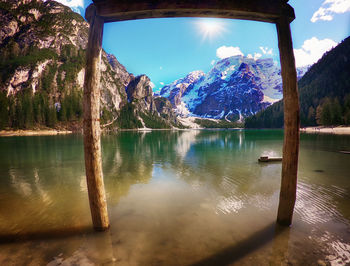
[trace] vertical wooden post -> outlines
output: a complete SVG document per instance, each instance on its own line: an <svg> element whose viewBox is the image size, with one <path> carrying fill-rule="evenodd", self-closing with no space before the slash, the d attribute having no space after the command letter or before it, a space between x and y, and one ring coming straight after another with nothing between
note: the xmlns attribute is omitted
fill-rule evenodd
<svg viewBox="0 0 350 266"><path fill-rule="evenodd" d="M101 158L100 127L100 67L102 44L103 29L104 21L100 17L96 15L96 7L92 4L86 9L86 17L90 24L88 44L86 58L86 65L84 87L84 96L83 100L84 118L83 124L84 134L84 145L85 163L89 200L94 229L101 231L106 230L109 226L106 198L103 180L103 176Z"/></svg>
<svg viewBox="0 0 350 266"><path fill-rule="evenodd" d="M276 23L277 29L283 84L284 119L284 140L283 149L282 176L278 212L277 221L279 224L289 226L292 222L293 212L296 198L299 145L300 117L299 119L299 101L297 83L297 79L290 26L286 18L282 18Z"/></svg>

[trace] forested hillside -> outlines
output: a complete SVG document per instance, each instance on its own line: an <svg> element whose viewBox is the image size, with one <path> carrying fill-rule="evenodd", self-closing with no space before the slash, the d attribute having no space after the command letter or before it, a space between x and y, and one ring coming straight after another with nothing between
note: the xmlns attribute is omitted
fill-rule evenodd
<svg viewBox="0 0 350 266"><path fill-rule="evenodd" d="M322 58L315 64L308 71L298 83L299 90L301 126L306 126L323 125L327 126L334 125L350 125L350 37L348 37L336 47L324 54ZM250 128L276 128L283 127L283 104L282 100L256 114L246 119L245 127Z"/></svg>
<svg viewBox="0 0 350 266"><path fill-rule="evenodd" d="M34 129L43 127L58 128L68 128L72 130L82 130L82 101L85 70L85 56L88 38L89 25L79 14L75 13L68 7L54 1L30 0L0 0L0 129ZM151 81L145 75L141 84L134 83L135 87L129 85L131 80L140 80L129 73L121 63L112 55L106 53L103 49L101 61L100 101L101 105L101 125L110 129L147 127L156 128L170 128L174 126L181 126L175 118L169 112L165 113L155 107L153 91L150 87ZM135 91L135 100L131 102L127 97L126 87L130 90ZM144 102L149 104L140 104Z"/></svg>

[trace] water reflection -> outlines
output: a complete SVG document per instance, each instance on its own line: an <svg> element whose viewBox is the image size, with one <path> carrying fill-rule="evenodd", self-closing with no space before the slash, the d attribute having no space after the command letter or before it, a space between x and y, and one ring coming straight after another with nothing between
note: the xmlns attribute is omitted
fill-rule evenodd
<svg viewBox="0 0 350 266"><path fill-rule="evenodd" d="M350 244L350 199L349 164L347 155L337 153L337 149L350 149L350 137L302 135L301 143L298 192L293 227L287 230L277 230L275 226L281 173L281 163L259 164L256 159L261 155L280 156L282 151L283 131L228 130L214 131L184 131L125 132L102 136L103 169L111 224L111 229L105 234L95 234L92 230L87 195L83 157L82 138L78 135L65 136L2 138L0 144L0 208L0 264L17 264L20 257L28 264L75 264L176 265L226 263L235 263L240 265L265 264L309 264L315 262L348 263L350 256L347 252Z"/></svg>

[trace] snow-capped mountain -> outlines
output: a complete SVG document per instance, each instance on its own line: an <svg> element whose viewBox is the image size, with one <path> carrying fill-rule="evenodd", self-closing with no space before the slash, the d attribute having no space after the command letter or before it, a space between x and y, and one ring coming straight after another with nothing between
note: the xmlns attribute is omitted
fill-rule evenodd
<svg viewBox="0 0 350 266"><path fill-rule="evenodd" d="M190 113L189 112L182 99L183 94L185 93L189 86L195 83L204 76L205 76L205 73L201 71L194 71L189 73L186 77L176 80L172 83L163 87L160 92L160 95L169 99L171 103L175 108L176 113L180 115L186 116Z"/></svg>
<svg viewBox="0 0 350 266"><path fill-rule="evenodd" d="M279 66L270 58L257 60L241 56L234 56L220 60L207 74L200 71L195 71L188 74L185 78L179 79L161 89L160 95L169 99L177 113L183 116L191 115L209 118L227 119L233 121L255 113L265 108L272 103L282 98L282 85L281 72ZM306 72L307 68L298 69L298 79Z"/></svg>

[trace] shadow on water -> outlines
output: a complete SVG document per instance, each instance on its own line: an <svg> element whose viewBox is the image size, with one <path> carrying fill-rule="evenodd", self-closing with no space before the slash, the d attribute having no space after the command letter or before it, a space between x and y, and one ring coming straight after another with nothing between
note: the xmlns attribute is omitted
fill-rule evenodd
<svg viewBox="0 0 350 266"><path fill-rule="evenodd" d="M267 226L256 232L249 237L231 246L227 247L221 251L191 265L193 266L208 265L227 265L235 262L241 259L247 255L254 252L254 251L271 242L273 242L281 233L291 230L287 227L282 227L274 223L272 223ZM288 243L288 239L284 239L284 243ZM284 248L288 248L285 245Z"/></svg>
<svg viewBox="0 0 350 266"><path fill-rule="evenodd" d="M55 240L85 235L98 234L99 232L94 231L91 225L87 226L79 227L61 228L46 230L31 232L9 233L8 234L4 233L0 233L0 244L17 243L29 241L46 240Z"/></svg>

